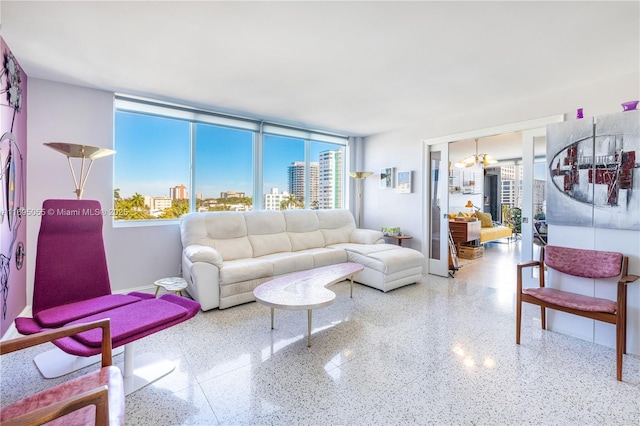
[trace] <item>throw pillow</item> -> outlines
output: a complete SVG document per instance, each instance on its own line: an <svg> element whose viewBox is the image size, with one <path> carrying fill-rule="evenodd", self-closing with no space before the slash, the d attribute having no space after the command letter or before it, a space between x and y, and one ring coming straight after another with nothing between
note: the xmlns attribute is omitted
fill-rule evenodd
<svg viewBox="0 0 640 426"><path fill-rule="evenodd" d="M486 213L478 212L476 214L477 218L481 221L481 227L488 228L495 226L493 224L492 217L490 213Z"/></svg>

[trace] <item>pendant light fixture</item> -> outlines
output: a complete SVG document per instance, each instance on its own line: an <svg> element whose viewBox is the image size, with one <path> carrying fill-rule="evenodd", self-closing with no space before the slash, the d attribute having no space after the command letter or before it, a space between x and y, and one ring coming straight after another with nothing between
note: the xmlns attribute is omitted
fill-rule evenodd
<svg viewBox="0 0 640 426"><path fill-rule="evenodd" d="M497 163L497 160L491 156L485 153L479 153L478 148L478 140L476 137L475 142L475 155L471 155L464 158L455 163L455 167L460 168L468 168L474 166L475 164L479 164L483 167L487 167L489 165Z"/></svg>

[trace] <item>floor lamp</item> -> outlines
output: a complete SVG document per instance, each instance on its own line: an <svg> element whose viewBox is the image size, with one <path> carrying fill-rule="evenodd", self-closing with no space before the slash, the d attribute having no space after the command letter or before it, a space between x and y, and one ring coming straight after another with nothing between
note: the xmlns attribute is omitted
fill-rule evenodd
<svg viewBox="0 0 640 426"><path fill-rule="evenodd" d="M67 157L68 162L75 185L75 192L78 200L82 198L82 195L86 181L92 166L93 160L115 154L114 150L103 148L85 145L58 142L44 143L44 145L54 150L61 153ZM81 158L82 160L80 168L80 180L77 179L71 162L71 158ZM90 160L88 166L85 171L85 161L86 159Z"/></svg>
<svg viewBox="0 0 640 426"><path fill-rule="evenodd" d="M348 172L349 176L355 179L356 183L357 195L357 212L358 214L357 227L360 228L362 220L362 193L364 181L367 177L373 174L372 172Z"/></svg>

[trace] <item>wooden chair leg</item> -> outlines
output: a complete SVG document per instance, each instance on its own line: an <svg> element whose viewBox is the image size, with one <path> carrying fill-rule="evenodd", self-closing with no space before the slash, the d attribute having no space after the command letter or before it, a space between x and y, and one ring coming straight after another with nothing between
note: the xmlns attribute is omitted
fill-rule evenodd
<svg viewBox="0 0 640 426"><path fill-rule="evenodd" d="M623 356L626 352L626 306L618 307L618 312L616 324L616 376L618 381L622 381L623 360Z"/></svg>
<svg viewBox="0 0 640 426"><path fill-rule="evenodd" d="M520 299L520 298L519 294L517 299L516 314L516 344L520 344L521 327L522 303Z"/></svg>
<svg viewBox="0 0 640 426"><path fill-rule="evenodd" d="M546 330L546 311L544 306L541 306L541 325L542 329Z"/></svg>
<svg viewBox="0 0 640 426"><path fill-rule="evenodd" d="M622 381L622 368L624 347L624 341L625 339L622 334L625 332L622 324L616 324L616 376L618 381Z"/></svg>

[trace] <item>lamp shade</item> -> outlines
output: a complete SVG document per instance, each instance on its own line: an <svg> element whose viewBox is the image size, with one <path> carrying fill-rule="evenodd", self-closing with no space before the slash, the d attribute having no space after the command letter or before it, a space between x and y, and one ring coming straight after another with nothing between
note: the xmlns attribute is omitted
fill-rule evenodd
<svg viewBox="0 0 640 426"><path fill-rule="evenodd" d="M60 142L51 142L43 144L71 158L86 158L91 160L111 155L115 153L114 150L92 146Z"/></svg>
<svg viewBox="0 0 640 426"><path fill-rule="evenodd" d="M363 179L373 174L373 172L365 172L359 171L361 172L348 172L348 175L353 178L358 179Z"/></svg>
<svg viewBox="0 0 640 426"><path fill-rule="evenodd" d="M115 151L110 149L84 145L61 142L49 142L44 145L66 156L75 186L75 191L77 199L81 199L86 181L92 166L94 160L100 158L115 154ZM71 158L81 158L81 164L79 170L79 179L77 178L72 165ZM88 160L88 167L85 168L85 160Z"/></svg>

